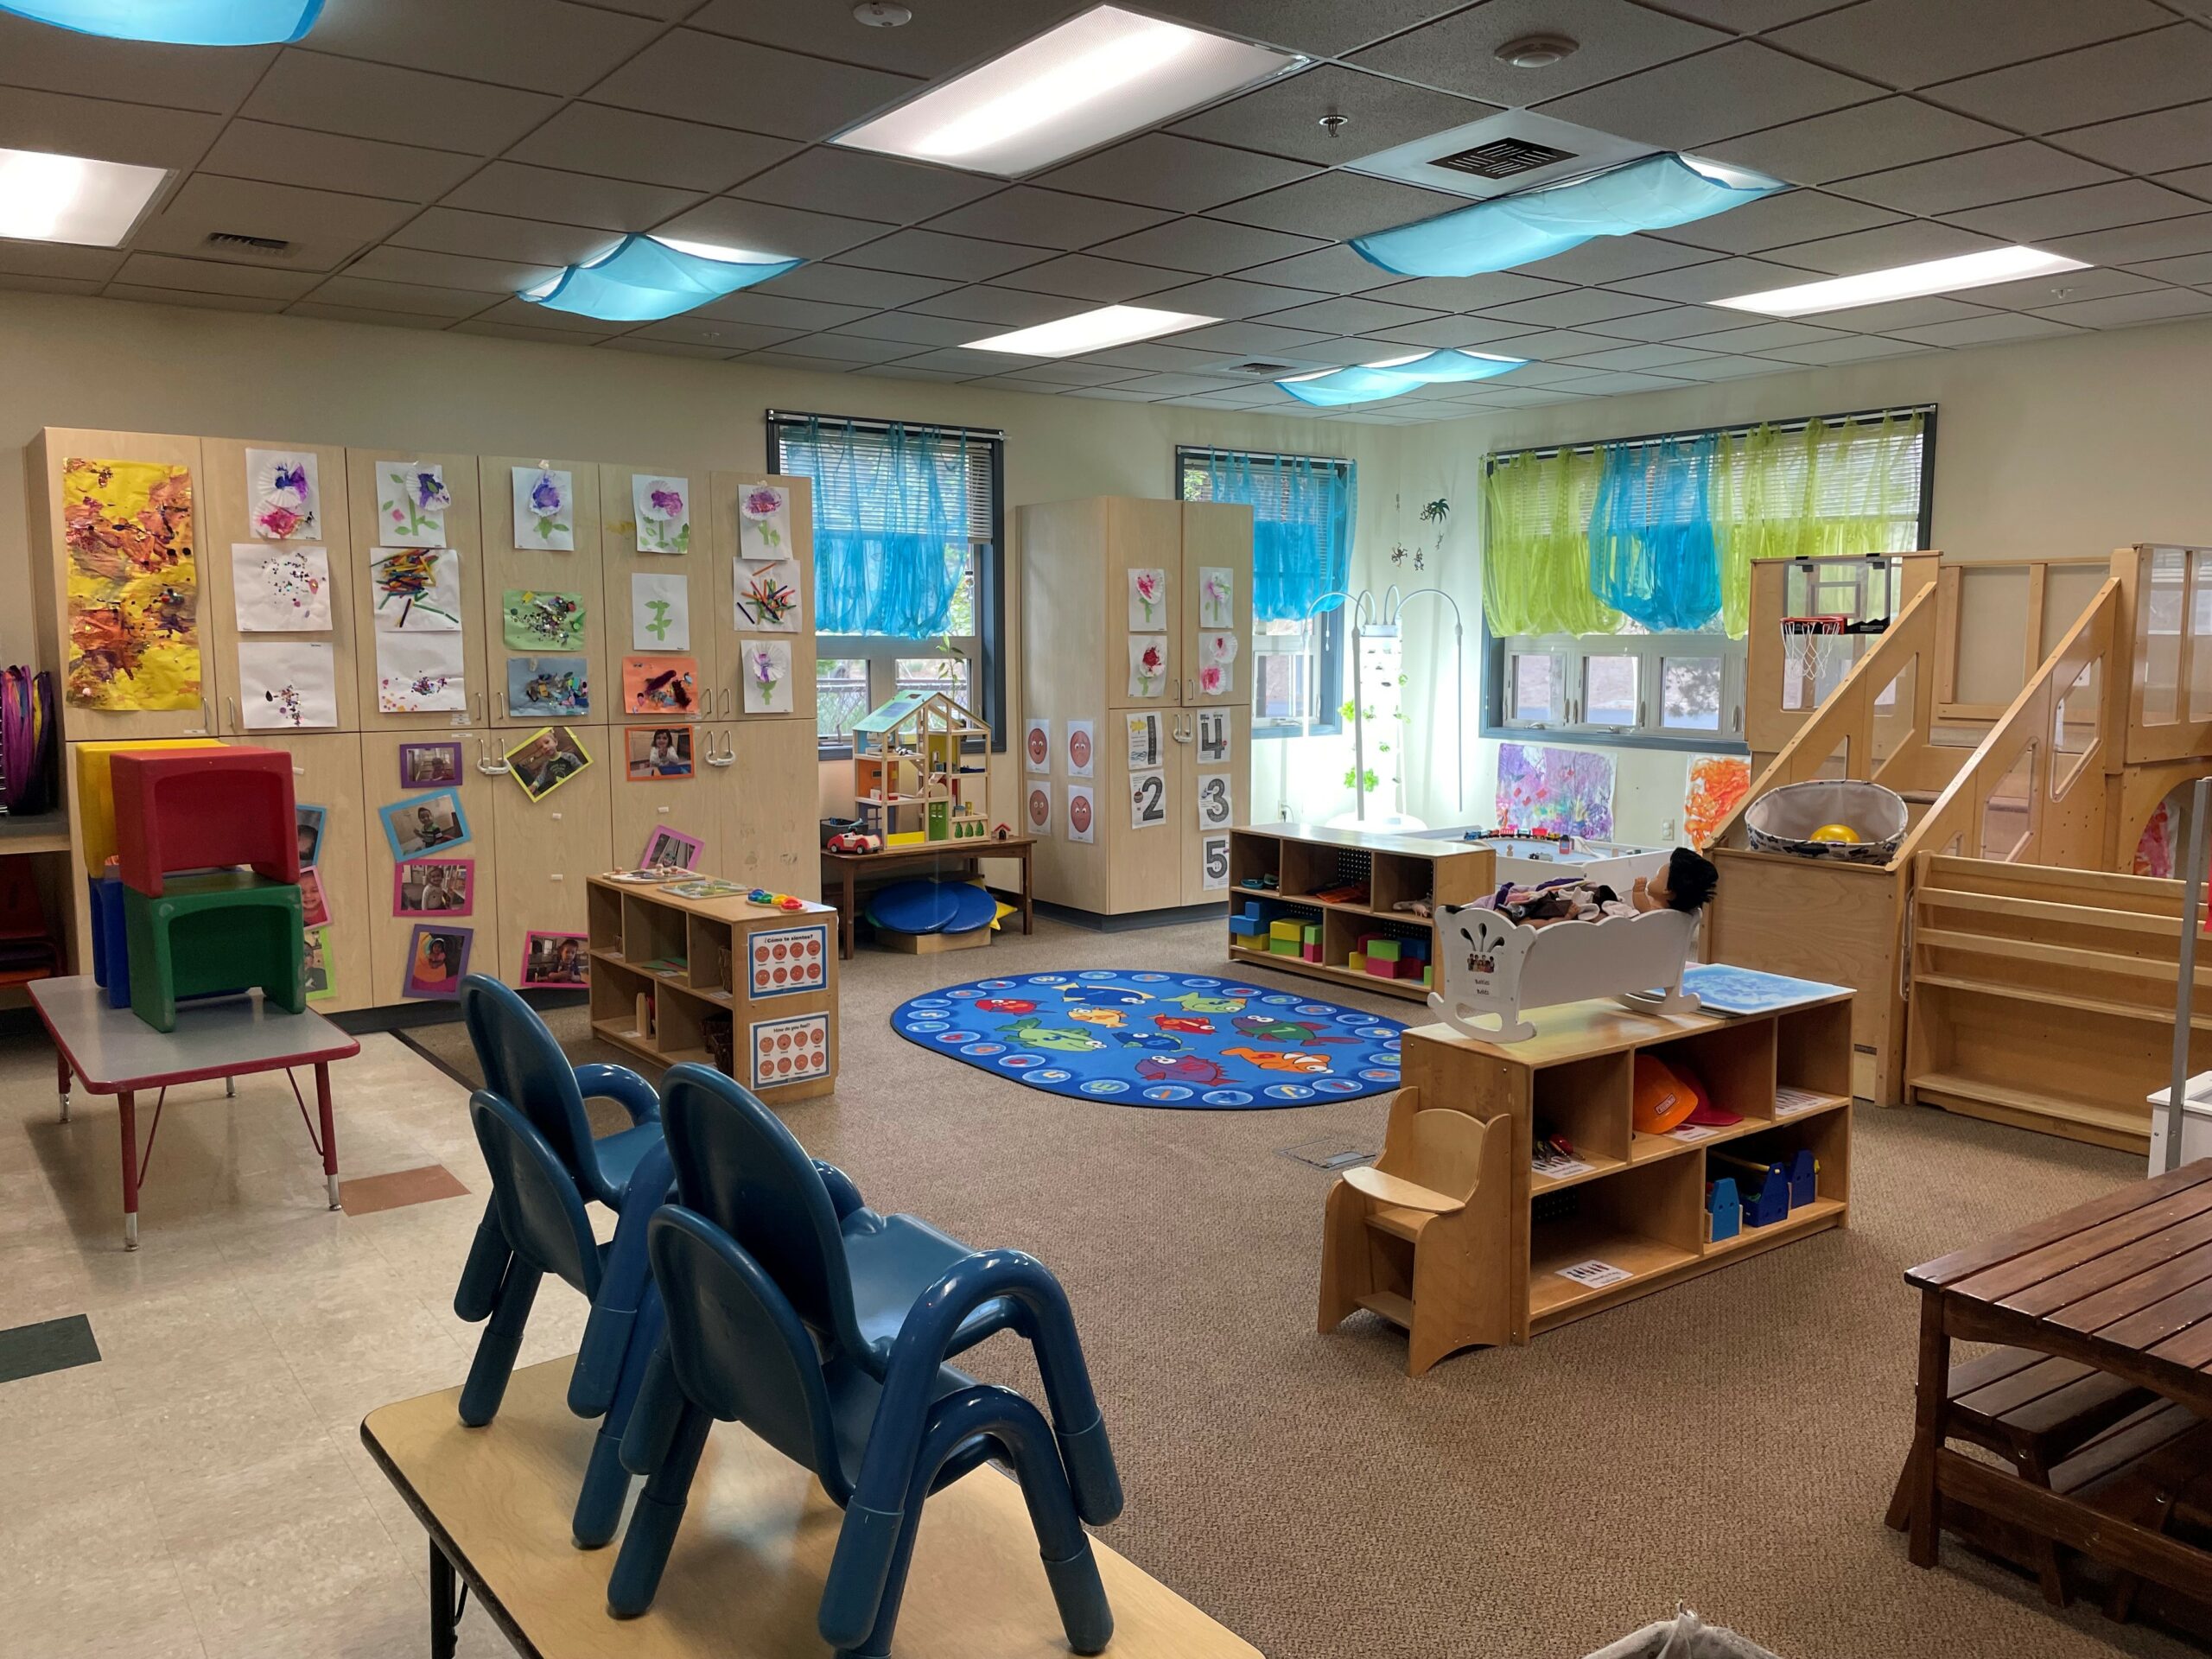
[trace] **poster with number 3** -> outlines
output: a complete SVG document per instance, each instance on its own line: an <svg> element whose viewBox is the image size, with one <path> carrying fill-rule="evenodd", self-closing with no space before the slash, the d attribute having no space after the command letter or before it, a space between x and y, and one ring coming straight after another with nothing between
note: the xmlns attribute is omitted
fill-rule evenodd
<svg viewBox="0 0 2212 1659"><path fill-rule="evenodd" d="M1230 774L1225 772L1199 773L1197 782L1198 827L1202 830L1215 830L1228 827L1233 817L1233 798Z"/></svg>

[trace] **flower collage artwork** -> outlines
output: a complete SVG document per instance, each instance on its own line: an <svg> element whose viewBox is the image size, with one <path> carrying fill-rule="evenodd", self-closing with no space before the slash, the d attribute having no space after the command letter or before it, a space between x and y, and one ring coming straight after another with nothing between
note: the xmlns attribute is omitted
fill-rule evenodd
<svg viewBox="0 0 2212 1659"><path fill-rule="evenodd" d="M788 557L790 537L789 505L786 490L766 484L747 486L739 499L740 557L757 561L780 560Z"/></svg>
<svg viewBox="0 0 2212 1659"><path fill-rule="evenodd" d="M1166 635L1132 633L1128 636L1129 673L1127 690L1130 696L1148 698L1161 696L1166 678Z"/></svg>
<svg viewBox="0 0 2212 1659"><path fill-rule="evenodd" d="M640 553L683 555L690 550L691 530L690 494L688 479L633 474L632 482L636 550Z"/></svg>
<svg viewBox="0 0 2212 1659"><path fill-rule="evenodd" d="M516 547L524 550L574 551L574 482L571 472L544 467L518 467L511 468L513 496L513 535Z"/></svg>
<svg viewBox="0 0 2212 1659"><path fill-rule="evenodd" d="M257 538L273 541L319 538L321 533L318 457L311 451L287 451L249 448L245 453L248 498L251 530Z"/></svg>
<svg viewBox="0 0 2212 1659"><path fill-rule="evenodd" d="M379 536L386 546L436 548L446 545L445 515L453 500L440 463L393 461L377 462Z"/></svg>
<svg viewBox="0 0 2212 1659"><path fill-rule="evenodd" d="M115 711L192 709L200 703L201 675L192 481L188 468L162 463L68 458L63 462L60 503L67 556L66 583L69 652L64 686L67 701L80 707Z"/></svg>
<svg viewBox="0 0 2212 1659"><path fill-rule="evenodd" d="M744 709L748 714L780 714L791 712L791 703L790 687L792 668L792 645L787 640L741 639L741 659L744 672Z"/></svg>
<svg viewBox="0 0 2212 1659"><path fill-rule="evenodd" d="M1198 690L1207 696L1225 697L1233 694L1235 683L1233 664L1240 644L1236 633L1229 632L1207 632L1198 637Z"/></svg>
<svg viewBox="0 0 2212 1659"><path fill-rule="evenodd" d="M631 578L633 650L683 652L690 649L688 579L681 574L633 573Z"/></svg>

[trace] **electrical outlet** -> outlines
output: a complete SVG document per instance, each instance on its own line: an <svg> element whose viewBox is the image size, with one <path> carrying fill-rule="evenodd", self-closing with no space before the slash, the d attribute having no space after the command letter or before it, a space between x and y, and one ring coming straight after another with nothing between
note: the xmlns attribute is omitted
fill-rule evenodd
<svg viewBox="0 0 2212 1659"><path fill-rule="evenodd" d="M1676 820L1670 817L1662 821L1661 827L1661 840L1665 841L1672 841L1675 836Z"/></svg>

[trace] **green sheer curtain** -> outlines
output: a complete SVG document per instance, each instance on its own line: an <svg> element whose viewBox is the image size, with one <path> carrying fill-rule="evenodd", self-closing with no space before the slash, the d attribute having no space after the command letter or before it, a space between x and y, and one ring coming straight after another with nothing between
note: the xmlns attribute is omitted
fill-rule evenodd
<svg viewBox="0 0 2212 1659"><path fill-rule="evenodd" d="M1719 434L1705 489L1705 511L1719 557L1722 626L1732 639L1748 632L1751 563L1757 558L1906 552L1918 547L1924 415L1915 411L1856 421L1815 420L1793 431L1769 426ZM1632 446L1599 445L1591 449L1496 456L1487 469L1483 582L1486 623L1492 635L1614 633L1627 620L1593 594L1590 523L1607 462ZM1610 524L1611 533L1635 535L1639 526L1630 522ZM1670 527L1686 509L1679 500L1670 505Z"/></svg>

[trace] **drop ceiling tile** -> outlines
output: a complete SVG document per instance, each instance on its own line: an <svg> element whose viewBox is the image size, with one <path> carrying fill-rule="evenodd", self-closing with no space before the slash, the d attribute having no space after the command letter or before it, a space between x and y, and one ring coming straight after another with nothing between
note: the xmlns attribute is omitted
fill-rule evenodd
<svg viewBox="0 0 2212 1659"><path fill-rule="evenodd" d="M271 315L283 311L289 302L275 299L114 283L103 289L104 298L200 308Z"/></svg>
<svg viewBox="0 0 2212 1659"><path fill-rule="evenodd" d="M454 324L448 333L573 346L588 346L596 343L591 338L582 336L574 331L480 317Z"/></svg>
<svg viewBox="0 0 2212 1659"><path fill-rule="evenodd" d="M796 141L588 103L572 103L508 151L508 159L525 163L694 190L723 192L798 151Z"/></svg>
<svg viewBox="0 0 2212 1659"><path fill-rule="evenodd" d="M1666 340L1715 332L1740 325L1744 314L1707 306L1678 306L1608 321L1593 326L1592 331L1611 336L1649 341Z"/></svg>
<svg viewBox="0 0 2212 1659"><path fill-rule="evenodd" d="M2204 203L2143 180L2127 179L1949 215L1950 221L2014 242L2038 244L2056 237L2188 215L2202 210Z"/></svg>
<svg viewBox="0 0 2212 1659"><path fill-rule="evenodd" d="M2040 134L2130 116L2144 109L2196 101L2212 82L2212 31L2193 23L2177 22L2169 27L1949 83L1929 95L1948 107L2028 133Z"/></svg>
<svg viewBox="0 0 2212 1659"><path fill-rule="evenodd" d="M875 308L894 308L926 298L959 285L950 279L923 277L849 267L831 263L811 263L759 286L755 290L760 294Z"/></svg>
<svg viewBox="0 0 2212 1659"><path fill-rule="evenodd" d="M1077 361L1052 361L1013 372L1000 378L1018 383L1033 383L1039 386L1064 387L1113 384L1131 378L1129 370Z"/></svg>
<svg viewBox="0 0 2212 1659"><path fill-rule="evenodd" d="M1337 367L1404 354L1404 347L1381 336L1360 338L1344 337L1315 339L1298 347L1294 353L1284 354L1305 367Z"/></svg>
<svg viewBox="0 0 2212 1659"><path fill-rule="evenodd" d="M594 101L779 137L817 141L905 97L918 86L912 78L785 52L686 29L664 35L594 86Z"/></svg>
<svg viewBox="0 0 2212 1659"><path fill-rule="evenodd" d="M1898 215L1888 210L1806 188L1757 200L1714 218L1670 229L1669 237L1705 248L1738 254L1751 254L1791 244L1853 232L1893 222Z"/></svg>
<svg viewBox="0 0 2212 1659"><path fill-rule="evenodd" d="M1575 284L1597 284L1706 262L1716 256L1706 250L1647 235L1599 236L1566 252L1516 268L1516 274ZM1479 282L1481 278L1425 280L1447 283L1456 281Z"/></svg>
<svg viewBox="0 0 2212 1659"><path fill-rule="evenodd" d="M0 83L58 92L126 100L164 108L229 113L279 55L276 48L202 48L100 39L11 16L0 16Z"/></svg>
<svg viewBox="0 0 2212 1659"><path fill-rule="evenodd" d="M1759 34L1777 29L1802 18L1856 3L1856 0L1664 0L1667 10L1744 35Z"/></svg>
<svg viewBox="0 0 2212 1659"><path fill-rule="evenodd" d="M1491 342L1529 333L1527 324L1502 321L1478 315L1447 315L1427 321L1374 331L1367 337L1377 342L1424 346L1433 349L1483 348Z"/></svg>
<svg viewBox="0 0 2212 1659"><path fill-rule="evenodd" d="M1163 289L1143 295L1143 303L1149 307L1224 319L1248 318L1313 303L1319 297L1310 291L1232 278L1215 278ZM1307 332L1341 333L1343 325L1327 322Z"/></svg>
<svg viewBox="0 0 2212 1659"><path fill-rule="evenodd" d="M1469 206L1465 198L1342 170L1325 173L1220 207L1213 213L1214 218L1339 241L1438 216Z"/></svg>
<svg viewBox="0 0 2212 1659"><path fill-rule="evenodd" d="M2212 295L2177 288L2165 288L2136 294L2055 306L2038 310L2035 315L2054 321L2091 328L2108 328L2186 316L2200 315L2212 311Z"/></svg>
<svg viewBox="0 0 2212 1659"><path fill-rule="evenodd" d="M802 331L687 315L663 320L640 327L624 338L645 339L713 349L725 355L741 351L766 350L800 338Z"/></svg>
<svg viewBox="0 0 2212 1659"><path fill-rule="evenodd" d="M2158 176L2157 181L2171 188L2186 193L2199 202L2212 202L2212 166L2204 166L2164 174Z"/></svg>
<svg viewBox="0 0 2212 1659"><path fill-rule="evenodd" d="M816 211L831 207L848 216L899 225L916 223L973 201L1002 188L1000 181L857 151L819 147L809 149L747 181L736 193L749 200Z"/></svg>
<svg viewBox="0 0 2212 1659"><path fill-rule="evenodd" d="M743 360L750 366L811 373L840 374L852 372L855 365L842 361L803 355L779 351L748 353Z"/></svg>
<svg viewBox="0 0 2212 1659"><path fill-rule="evenodd" d="M1681 378L1622 372L1613 372L1597 375L1573 384L1572 391L1576 396L1611 396L1677 388L1686 383Z"/></svg>
<svg viewBox="0 0 2212 1659"><path fill-rule="evenodd" d="M138 252L130 254L114 274L116 282L139 287L289 300L303 297L321 279L313 272L294 270L274 270Z"/></svg>
<svg viewBox="0 0 2212 1659"><path fill-rule="evenodd" d="M1510 385L1524 387L1544 387L1569 385L1592 378L1605 370L1541 362L1528 362L1511 372ZM1470 383L1459 390L1462 397L1479 395L1481 388L1495 385L1495 382Z"/></svg>
<svg viewBox="0 0 2212 1659"><path fill-rule="evenodd" d="M963 345L978 336L977 325L969 321L925 315L906 311L882 313L840 326L834 332L873 339L908 341L919 347Z"/></svg>
<svg viewBox="0 0 2212 1659"><path fill-rule="evenodd" d="M1773 258L1821 273L1845 276L1963 255L2002 245L2001 239L1930 221L1909 220L1885 226L1770 251Z"/></svg>
<svg viewBox="0 0 2212 1659"><path fill-rule="evenodd" d="M1876 336L1847 335L1834 340L1801 346L1779 348L1766 355L1805 365L1822 365L1910 354L1929 347Z"/></svg>
<svg viewBox="0 0 2212 1659"><path fill-rule="evenodd" d="M303 271L328 270L368 245L384 238L416 213L411 204L202 174L188 178L157 214L143 225L132 239L137 248ZM210 248L208 235L225 232L284 239L292 245L281 256L257 255L249 251Z"/></svg>
<svg viewBox="0 0 2212 1659"><path fill-rule="evenodd" d="M451 325L451 319L407 312L384 311L308 300L296 302L285 308L289 315L390 327L406 327L442 332Z"/></svg>
<svg viewBox="0 0 2212 1659"><path fill-rule="evenodd" d="M1406 280L1390 276L1391 286L1382 292L1369 294L1373 299L1458 312L1484 309L1570 291L1570 284L1523 272L1492 272L1465 277L1441 277Z"/></svg>
<svg viewBox="0 0 2212 1659"><path fill-rule="evenodd" d="M1163 211L1026 186L1015 186L929 220L929 229L1058 249L1081 248L1149 227L1172 217Z"/></svg>
<svg viewBox="0 0 2212 1659"><path fill-rule="evenodd" d="M1189 273L1097 257L1088 254L1072 254L1010 272L1001 279L1001 285L1105 303L1119 303L1187 283Z"/></svg>
<svg viewBox="0 0 2212 1659"><path fill-rule="evenodd" d="M1702 349L1726 354L1758 354L1784 346L1802 345L1840 338L1843 331L1790 321L1775 321L1719 329L1691 337L1691 343ZM1750 313L1719 313L1741 322Z"/></svg>
<svg viewBox="0 0 2212 1659"><path fill-rule="evenodd" d="M1727 298L1817 280L1817 271L1764 260L1737 257L1675 271L1624 280L1615 286L1626 292L1677 302L1700 302Z"/></svg>
<svg viewBox="0 0 2212 1659"><path fill-rule="evenodd" d="M1580 394L1573 387L1518 387L1496 383L1486 383L1488 388L1480 396L1460 400L1459 406L1471 410L1536 407L1571 401Z"/></svg>
<svg viewBox="0 0 2212 1659"><path fill-rule="evenodd" d="M1172 398L1166 401L1178 406L1211 409L1241 410L1265 410L1283 395L1272 388L1263 392L1243 387L1223 392L1198 394Z"/></svg>
<svg viewBox="0 0 2212 1659"><path fill-rule="evenodd" d="M881 224L809 212L725 195L704 201L656 228L667 235L814 260L847 251L882 235L888 227Z"/></svg>
<svg viewBox="0 0 2212 1659"><path fill-rule="evenodd" d="M1815 185L2003 143L2013 136L2004 130L1910 98L1891 98L1801 121L1790 122L1723 143L1704 146L1700 153L1802 184Z"/></svg>
<svg viewBox="0 0 2212 1659"><path fill-rule="evenodd" d="M105 285L100 279L35 276L9 271L0 264L0 288L11 291L63 294L81 296L98 296Z"/></svg>
<svg viewBox="0 0 2212 1659"><path fill-rule="evenodd" d="M1232 354L1188 350L1164 343L1145 341L1082 355L1075 360L1089 365L1119 368L1124 379L1140 372L1192 374L1229 365L1240 359Z"/></svg>
<svg viewBox="0 0 2212 1659"><path fill-rule="evenodd" d="M727 361L735 354L717 346L648 337L639 334L602 339L594 348L623 351L665 357L690 358L700 360Z"/></svg>
<svg viewBox="0 0 2212 1659"><path fill-rule="evenodd" d="M565 226L435 207L421 212L388 238L393 245L486 259L550 266L582 263L605 253L620 239L601 228Z"/></svg>
<svg viewBox="0 0 2212 1659"><path fill-rule="evenodd" d="M1114 386L1069 387L1064 396L1106 401L1152 403L1158 400L1151 394L1122 391Z"/></svg>
<svg viewBox="0 0 2212 1659"><path fill-rule="evenodd" d="M345 268L347 276L507 296L539 285L558 275L559 266L484 258L386 245L370 249Z"/></svg>
<svg viewBox="0 0 2212 1659"><path fill-rule="evenodd" d="M858 336L819 333L791 341L788 349L795 353L854 364L879 364L915 355L919 348L909 342L872 340Z"/></svg>
<svg viewBox="0 0 2212 1659"><path fill-rule="evenodd" d="M1792 58L1752 41L1738 41L1714 51L1649 69L1605 86L1548 101L1540 106L1541 113L1669 149L1688 149L1880 98L1885 89Z"/></svg>
<svg viewBox="0 0 2212 1659"><path fill-rule="evenodd" d="M1239 273L1243 279L1306 289L1323 294L1359 293L1404 283L1404 277L1371 264L1346 245L1337 245L1252 267Z"/></svg>
<svg viewBox="0 0 2212 1659"><path fill-rule="evenodd" d="M1285 308L1268 315L1266 320L1278 326L1332 334L1357 334L1405 327L1432 320L1440 314L1419 308L1395 305L1362 296L1340 296Z"/></svg>
<svg viewBox="0 0 2212 1659"><path fill-rule="evenodd" d="M1663 308L1656 299L1593 289L1580 289L1485 308L1485 315L1492 318L1548 327L1575 327Z"/></svg>
<svg viewBox="0 0 2212 1659"><path fill-rule="evenodd" d="M1992 308L1966 298L1941 296L1927 296L1819 314L1819 322L1834 329L1848 333L1897 334L1905 329L1976 319L1990 315Z"/></svg>
<svg viewBox="0 0 2212 1659"><path fill-rule="evenodd" d="M1012 393L1027 397L1051 397L1065 391L1065 387L1018 380L1007 376L995 376L969 380L965 384L972 389Z"/></svg>
<svg viewBox="0 0 2212 1659"><path fill-rule="evenodd" d="M124 251L40 242L0 239L0 270L16 275L73 281L80 280L104 281L113 276L126 257Z"/></svg>
<svg viewBox="0 0 2212 1659"><path fill-rule="evenodd" d="M1227 321L1178 334L1175 340L1185 346L1247 357L1282 357L1294 354L1297 349L1328 337L1325 334L1255 321Z"/></svg>
<svg viewBox="0 0 2212 1659"><path fill-rule="evenodd" d="M1935 346L1953 348L2049 336L2075 334L2077 330L2048 318L2007 312L1994 312L1976 318L1895 331L1897 337Z"/></svg>
<svg viewBox="0 0 2212 1659"><path fill-rule="evenodd" d="M1568 365L1597 372L1655 371L1668 370L1670 365L1700 360L1713 355L1693 347L1678 345L1646 344L1618 346L1567 359Z"/></svg>
<svg viewBox="0 0 2212 1659"><path fill-rule="evenodd" d="M900 230L853 251L846 264L914 275L980 281L1050 258L1052 250L950 235L926 230Z"/></svg>
<svg viewBox="0 0 2212 1659"><path fill-rule="evenodd" d="M903 364L873 365L855 372L864 376L944 384L965 381L975 377L965 373L918 368Z"/></svg>
<svg viewBox="0 0 2212 1659"><path fill-rule="evenodd" d="M238 112L252 118L315 130L486 156L500 152L561 107L558 99L416 70L288 49L254 89Z"/></svg>
<svg viewBox="0 0 2212 1659"><path fill-rule="evenodd" d="M658 225L700 200L699 193L494 160L443 199L444 206L523 218L546 217L563 223L620 232L640 232Z"/></svg>
<svg viewBox="0 0 2212 1659"><path fill-rule="evenodd" d="M1179 396L1241 389L1242 384L1224 378L1172 373L1158 373L1117 383L1125 390L1146 393L1156 397Z"/></svg>
<svg viewBox="0 0 2212 1659"><path fill-rule="evenodd" d="M318 19L304 49L409 67L434 62L440 69L479 81L570 97L582 93L615 64L644 47L658 30L649 22L554 0L389 0L329 6Z"/></svg>
<svg viewBox="0 0 2212 1659"><path fill-rule="evenodd" d="M545 308L516 298L510 298L467 321L510 324L553 334L602 336L626 332L635 325L625 322L613 322Z"/></svg>
<svg viewBox="0 0 2212 1659"><path fill-rule="evenodd" d="M867 313L860 308L781 297L751 290L740 290L693 308L685 315L772 327L818 333L853 321Z"/></svg>
<svg viewBox="0 0 2212 1659"><path fill-rule="evenodd" d="M1144 134L1041 175L1034 182L1053 188L1173 211L1201 212L1222 203L1264 192L1313 173L1312 165L1156 131Z"/></svg>
<svg viewBox="0 0 2212 1659"><path fill-rule="evenodd" d="M482 292L366 279L347 274L331 277L313 289L305 297L319 304L345 306L382 312L402 312L451 321L472 315L498 302L495 296Z"/></svg>
<svg viewBox="0 0 2212 1659"><path fill-rule="evenodd" d="M2146 263L2139 268L2139 276L2160 282L2187 286L2212 285L2212 252ZM2065 276L2051 279L2054 283L2063 283L2072 282L2072 273ZM2075 295L2074 298L2104 297L2101 296Z"/></svg>
<svg viewBox="0 0 2212 1659"><path fill-rule="evenodd" d="M1490 354L1557 361L1618 346L1619 341L1592 332L1560 329L1543 331L1509 337L1484 344L1482 349Z"/></svg>
<svg viewBox="0 0 2212 1659"><path fill-rule="evenodd" d="M918 27L887 29L861 24L847 6L792 5L789 0L714 0L689 19L689 26L836 60L934 79L998 55L1085 7L1085 0L965 0L951 7L932 7L917 15Z"/></svg>
<svg viewBox="0 0 2212 1659"><path fill-rule="evenodd" d="M999 374L1042 360L1038 358L1016 354L948 348L923 353L904 361L910 366L964 373L971 377Z"/></svg>
<svg viewBox="0 0 2212 1659"><path fill-rule="evenodd" d="M1339 56L1453 9L1453 0L1165 0L1147 10L1210 29L1241 36L1316 56Z"/></svg>
<svg viewBox="0 0 2212 1659"><path fill-rule="evenodd" d="M1923 86L2071 49L2171 22L2172 15L2150 0L1948 0L1933 7L1922 0L1866 0L1865 3L1778 30L1770 38L1777 46L1821 63L1900 88Z"/></svg>
<svg viewBox="0 0 2212 1659"><path fill-rule="evenodd" d="M1176 124L1172 130L1181 134L1332 167L1439 131L1471 123L1496 111L1496 105L1459 98L1333 65L1322 65L1278 80ZM1345 116L1347 124L1332 137L1317 124L1324 115Z"/></svg>
<svg viewBox="0 0 2212 1659"><path fill-rule="evenodd" d="M2047 250L2101 266L2136 264L2163 258L2212 251L2212 212L2143 225L2055 239Z"/></svg>
<svg viewBox="0 0 2212 1659"><path fill-rule="evenodd" d="M1510 107L1524 107L1723 44L1728 35L1618 0L1490 0L1365 49L1351 60L1357 67ZM1540 33L1560 35L1581 43L1578 50L1557 63L1535 70L1517 68L1497 59L1498 48Z"/></svg>
<svg viewBox="0 0 2212 1659"><path fill-rule="evenodd" d="M1676 365L1669 372L1695 382L1713 382L1790 371L1800 366L1754 357L1721 356Z"/></svg>
<svg viewBox="0 0 2212 1659"><path fill-rule="evenodd" d="M1839 193L1914 214L1934 216L2099 183L2117 176L2109 169L2034 142L2022 141L1844 180L1833 188Z"/></svg>
<svg viewBox="0 0 2212 1659"><path fill-rule="evenodd" d="M218 115L182 109L167 109L12 86L0 86L0 146L174 169L188 168L198 162L225 124Z"/></svg>
<svg viewBox="0 0 2212 1659"><path fill-rule="evenodd" d="M2068 130L2057 141L2069 149L2118 168L2138 175L2212 163L2212 100Z"/></svg>
<svg viewBox="0 0 2212 1659"><path fill-rule="evenodd" d="M577 0L577 3L603 10L650 17L661 21L673 21L696 7L698 0Z"/></svg>
<svg viewBox="0 0 2212 1659"><path fill-rule="evenodd" d="M1069 298L982 284L960 288L915 302L905 308L912 313L963 320L971 324L970 339L1076 315L1090 308Z"/></svg>
<svg viewBox="0 0 2212 1659"><path fill-rule="evenodd" d="M2159 285L2150 276L2106 268L2084 270L1976 289L1972 292L1975 303L2024 310L2064 302L2145 291Z"/></svg>
<svg viewBox="0 0 2212 1659"><path fill-rule="evenodd" d="M410 145L322 133L238 119L228 123L199 165L202 172L416 202L434 201L484 164L478 157Z"/></svg>
<svg viewBox="0 0 2212 1659"><path fill-rule="evenodd" d="M1101 245L1090 251L1103 257L1210 274L1223 274L1309 251L1320 245L1313 238L1200 217L1179 219Z"/></svg>

